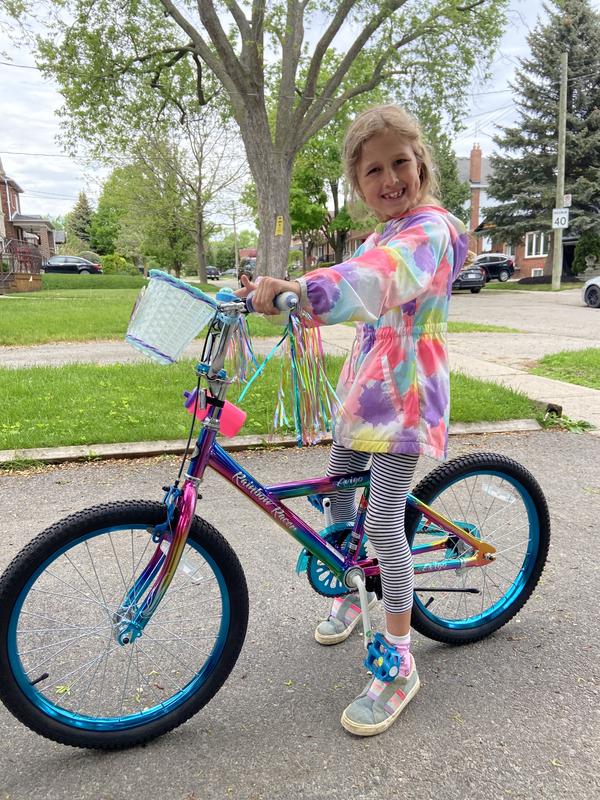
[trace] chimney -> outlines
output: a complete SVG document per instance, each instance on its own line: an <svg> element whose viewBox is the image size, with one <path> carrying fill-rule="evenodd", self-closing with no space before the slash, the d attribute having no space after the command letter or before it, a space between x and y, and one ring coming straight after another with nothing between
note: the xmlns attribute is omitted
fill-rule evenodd
<svg viewBox="0 0 600 800"><path fill-rule="evenodd" d="M475 143L470 153L469 172L469 180L474 183L480 183L482 176L482 153L479 144Z"/></svg>

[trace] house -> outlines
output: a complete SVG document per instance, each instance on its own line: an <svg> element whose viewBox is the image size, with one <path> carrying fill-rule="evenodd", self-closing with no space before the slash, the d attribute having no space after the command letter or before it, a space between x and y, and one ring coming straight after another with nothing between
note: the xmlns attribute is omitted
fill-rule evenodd
<svg viewBox="0 0 600 800"><path fill-rule="evenodd" d="M14 179L7 176L0 159L0 293L37 290L41 288L40 270L43 261L55 254L54 226L49 220L41 216L22 213L20 199L23 190Z"/></svg>
<svg viewBox="0 0 600 800"><path fill-rule="evenodd" d="M487 194L488 183L492 172L490 160L484 157L478 144L473 145L469 157L457 158L459 175L460 180L468 180L471 192L470 201L469 248L478 255L484 252L503 252L515 261L515 278L543 276L549 250L551 231L528 231L523 240L516 245L499 242L493 236L493 226L486 222L481 211L485 206L494 204ZM575 241L566 231L563 239L564 253L563 264L567 270L573 260Z"/></svg>

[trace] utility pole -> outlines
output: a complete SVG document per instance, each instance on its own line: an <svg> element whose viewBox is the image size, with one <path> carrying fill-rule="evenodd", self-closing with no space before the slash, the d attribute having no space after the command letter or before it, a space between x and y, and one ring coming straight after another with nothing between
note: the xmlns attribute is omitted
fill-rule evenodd
<svg viewBox="0 0 600 800"><path fill-rule="evenodd" d="M234 251L235 265L236 273L239 273L239 261L238 242L237 238L236 217L236 209L235 204L232 204L232 219L233 223L234 243Z"/></svg>
<svg viewBox="0 0 600 800"><path fill-rule="evenodd" d="M564 204L564 183L566 135L567 87L568 57L568 51L561 53L561 72L558 117L558 159L557 163L556 208L562 208ZM553 235L552 290L559 290L561 283L563 252L562 240L563 236L563 227L554 229Z"/></svg>

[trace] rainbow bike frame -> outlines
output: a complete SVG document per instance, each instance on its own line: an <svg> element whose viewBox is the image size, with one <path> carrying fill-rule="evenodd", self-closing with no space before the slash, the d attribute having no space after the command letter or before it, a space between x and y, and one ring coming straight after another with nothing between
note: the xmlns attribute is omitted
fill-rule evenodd
<svg viewBox="0 0 600 800"><path fill-rule="evenodd" d="M216 438L229 381L223 367L234 323L245 310L244 303L232 302L221 305L208 334L202 361L197 367L198 376L207 380L210 395L203 388L199 393L200 402L210 404L189 461L187 473L181 487L178 480L168 488L164 499L167 520L152 531L157 547L145 569L126 594L114 617L120 621L118 640L124 645L137 638L151 618L168 588L180 562L195 511L204 472L208 466L233 485L329 569L345 587L364 589L364 582L380 573L376 559L360 558L369 490L370 472L366 471L333 477L321 477L266 486L250 474L217 443ZM414 496L409 494L407 504L423 516L437 538L412 547L413 556L443 550L454 553L457 539L463 541L471 555L415 564L415 574L482 566L495 558L496 549L473 533L441 515ZM339 489L364 488L349 545L344 552L336 548L281 501L306 496L326 497Z"/></svg>

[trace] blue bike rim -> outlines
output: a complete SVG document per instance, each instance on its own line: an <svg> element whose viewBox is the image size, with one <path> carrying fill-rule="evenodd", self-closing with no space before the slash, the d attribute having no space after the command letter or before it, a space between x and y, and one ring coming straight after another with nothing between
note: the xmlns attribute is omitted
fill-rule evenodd
<svg viewBox="0 0 600 800"><path fill-rule="evenodd" d="M455 484L479 476L493 476L498 477L510 484L518 493L525 507L529 524L527 550L520 568L510 587L495 603L483 612L464 619L450 620L432 613L419 598L415 591L414 601L422 613L435 624L453 630L467 630L476 628L493 621L503 614L515 601L524 590L534 569L540 545L540 529L539 518L533 498L519 479L499 470L476 470L460 476L444 486L442 490L429 501L430 506L435 507L436 500L442 493ZM488 567L474 567L466 571L484 569ZM424 579L429 573L421 573L419 577ZM417 533L415 531L414 544Z"/></svg>
<svg viewBox="0 0 600 800"><path fill-rule="evenodd" d="M188 545L205 560L210 567L219 587L221 602L221 620L214 644L203 665L190 681L167 700L137 713L115 717L95 717L81 714L56 706L30 683L18 652L17 641L17 628L23 605L32 587L43 572L62 555L80 544L103 534L125 530L147 530L147 524L129 524L120 526L110 526L98 529L75 540L54 553L39 566L20 593L13 608L8 628L8 655L13 675L22 692L33 705L50 718L69 727L90 731L105 732L126 730L150 723L167 715L182 705L202 687L214 672L225 646L230 625L231 611L230 599L224 577L214 559L195 541L189 538Z"/></svg>

